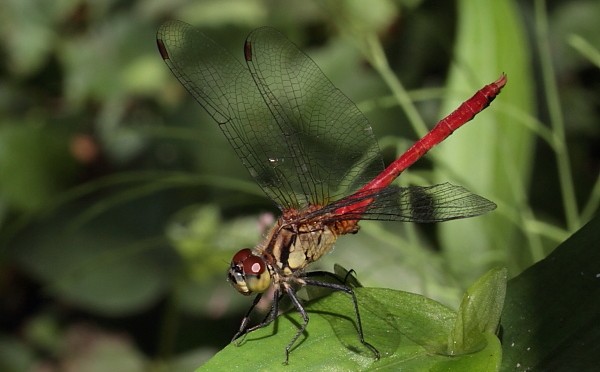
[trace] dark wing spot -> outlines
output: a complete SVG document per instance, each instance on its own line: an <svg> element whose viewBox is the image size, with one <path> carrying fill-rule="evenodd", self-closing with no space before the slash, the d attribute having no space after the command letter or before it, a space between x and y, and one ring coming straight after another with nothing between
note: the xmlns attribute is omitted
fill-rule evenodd
<svg viewBox="0 0 600 372"><path fill-rule="evenodd" d="M425 220L427 221L436 219L435 198L427 192L426 188L415 187L407 189L409 193L410 206L412 206L411 211L412 218L416 221Z"/></svg>
<svg viewBox="0 0 600 372"><path fill-rule="evenodd" d="M160 39L156 39L157 43L158 49L164 61L170 59L169 55L163 41Z"/></svg>
<svg viewBox="0 0 600 372"><path fill-rule="evenodd" d="M252 45L250 41L246 41L244 45L244 52L245 60L248 61L252 61Z"/></svg>

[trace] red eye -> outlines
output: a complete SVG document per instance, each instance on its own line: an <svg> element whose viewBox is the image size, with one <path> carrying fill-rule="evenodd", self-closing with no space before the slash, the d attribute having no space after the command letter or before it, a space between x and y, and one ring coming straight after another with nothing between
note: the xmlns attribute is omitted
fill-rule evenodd
<svg viewBox="0 0 600 372"><path fill-rule="evenodd" d="M235 265L242 265L245 260L249 257L253 255L251 250L247 248L246 248L239 251L234 255L232 259L232 263Z"/></svg>
<svg viewBox="0 0 600 372"><path fill-rule="evenodd" d="M258 276L265 272L266 266L262 258L255 256L251 256L246 258L243 262L243 271L245 275L253 275Z"/></svg>

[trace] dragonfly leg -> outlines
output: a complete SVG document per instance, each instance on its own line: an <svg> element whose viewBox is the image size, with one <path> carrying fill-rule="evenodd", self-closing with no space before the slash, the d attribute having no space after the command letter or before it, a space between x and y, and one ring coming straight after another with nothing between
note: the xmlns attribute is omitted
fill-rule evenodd
<svg viewBox="0 0 600 372"><path fill-rule="evenodd" d="M357 324L357 329L359 337L360 342L369 349L373 353L376 360L380 359L380 354L378 350L373 346L369 343L365 341L364 336L357 299L353 289L347 285L319 281L305 278L304 281L306 285L321 287L344 292L350 295L352 299L354 307ZM325 276L335 277L339 281L340 279L334 274L322 271L324 272L316 272L319 276L323 276L323 274L328 274Z"/></svg>
<svg viewBox="0 0 600 372"><path fill-rule="evenodd" d="M290 350L294 344L300 336L305 330L308 324L309 320L308 314L302 305L297 297L295 290L289 286L285 286L286 291L292 302L301 315L303 319L303 323L295 335L285 348L285 360L283 364L287 365L289 360L289 356Z"/></svg>
<svg viewBox="0 0 600 372"><path fill-rule="evenodd" d="M272 305L270 310L260 323L248 328L248 324L250 319L250 315L260 300L262 296L262 294L257 295L253 302L253 303L242 320L241 324L237 333L233 336L232 341L233 342L239 338L244 337L248 334L256 330L264 327L268 325L276 318L278 311L278 306L282 295L277 288L274 292ZM235 344L239 346L239 342Z"/></svg>
<svg viewBox="0 0 600 372"><path fill-rule="evenodd" d="M356 273L353 268L346 273L346 274L343 280L336 274L331 272L325 271L313 271L305 273L305 277L328 277L334 279L341 284L345 286L347 286L348 279ZM348 288L352 288L350 287L348 286Z"/></svg>
<svg viewBox="0 0 600 372"><path fill-rule="evenodd" d="M262 293L256 296L251 306L243 318L239 328L238 330L233 337L231 341L232 342L233 342L237 339L243 335L247 334L246 328L250 319L250 316L255 307L258 303L262 297Z"/></svg>

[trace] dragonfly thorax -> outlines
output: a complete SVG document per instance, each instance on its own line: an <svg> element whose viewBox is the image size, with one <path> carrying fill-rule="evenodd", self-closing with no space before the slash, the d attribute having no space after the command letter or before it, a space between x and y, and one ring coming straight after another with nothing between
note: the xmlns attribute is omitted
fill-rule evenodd
<svg viewBox="0 0 600 372"><path fill-rule="evenodd" d="M284 216L280 218L267 235L265 240L255 248L255 252L263 257L268 265L272 266L274 271L284 278L293 276L298 272L303 270L311 263L317 260L322 256L332 250L335 242L340 234L330 226L317 219L309 222L299 223L290 220Z"/></svg>
<svg viewBox="0 0 600 372"><path fill-rule="evenodd" d="M340 232L323 223L315 222L297 225L288 223L285 218L280 218L267 235L264 241L253 250L246 248L239 251L233 256L228 273L228 280L237 291L245 295L265 292L271 284L279 285L283 282L289 281L294 282L296 277L311 263L317 260L325 254L331 251Z"/></svg>

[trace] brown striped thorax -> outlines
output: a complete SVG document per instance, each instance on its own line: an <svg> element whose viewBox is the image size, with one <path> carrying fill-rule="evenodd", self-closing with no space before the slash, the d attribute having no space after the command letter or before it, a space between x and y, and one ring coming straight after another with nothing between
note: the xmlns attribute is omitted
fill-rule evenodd
<svg viewBox="0 0 600 372"><path fill-rule="evenodd" d="M309 264L317 260L332 249L339 235L357 231L356 221L341 223L337 221L330 225L325 218L298 223L297 218L298 211L289 211L281 216L267 234L264 240L253 249L245 248L237 252L233 257L229 268L228 279L234 288L244 295L264 292L272 285L281 286L285 283L292 284L299 282L298 277ZM312 206L303 211L307 213L321 208L317 206Z"/></svg>

